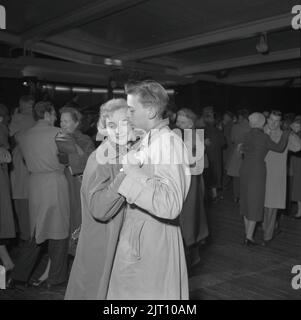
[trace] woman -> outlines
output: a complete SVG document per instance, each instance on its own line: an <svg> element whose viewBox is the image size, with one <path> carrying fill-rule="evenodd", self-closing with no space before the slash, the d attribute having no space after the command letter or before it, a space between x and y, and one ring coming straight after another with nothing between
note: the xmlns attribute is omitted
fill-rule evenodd
<svg viewBox="0 0 301 320"><path fill-rule="evenodd" d="M81 225L81 210L80 193L81 183L80 178L85 168L89 156L94 150L94 146L93 142L89 136L82 134L79 128L81 122L82 116L80 112L74 108L70 107L63 107L60 111L61 116L60 121L60 125L62 130L62 134L57 141L58 148L60 152L59 155L60 162L66 165L65 174L68 182L70 199L70 231L72 235Z"/></svg>
<svg viewBox="0 0 301 320"><path fill-rule="evenodd" d="M120 171L121 167L119 159L127 152L127 144L131 131L128 124L127 117L127 111L128 107L124 99L113 99L101 106L100 112L99 127L106 127L107 131L107 137L97 150L90 155L84 172L81 191L82 209L82 224L75 258L71 272L66 294L64 299L71 300L86 299L84 300L106 299L109 280L118 239L124 217L125 199L117 192L119 187L125 176L123 172Z"/></svg>
<svg viewBox="0 0 301 320"><path fill-rule="evenodd" d="M191 157L196 151L196 141L199 143L198 148L199 148L198 153L204 155L204 144L199 136L196 136L196 133L194 124L197 116L189 109L182 109L178 111L176 126L182 130L191 128L193 141L188 141L189 136L182 131L182 136L187 147L190 158L191 182L190 188L186 199L184 203L180 217L181 230L183 236L186 253L187 264L190 266L199 262L200 260L199 247L208 236L209 232L208 228L207 217L204 206L204 193L203 186L204 186L202 173L204 168L204 156L200 159L195 160Z"/></svg>
<svg viewBox="0 0 301 320"><path fill-rule="evenodd" d="M9 239L15 238L15 228L13 214L10 191L10 184L7 169L7 163L11 162L11 157L9 152L8 135L8 129L5 123L8 112L7 108L3 105L0 105L0 259L7 272L14 268L14 264L6 248Z"/></svg>
<svg viewBox="0 0 301 320"><path fill-rule="evenodd" d="M291 156L292 176L292 191L291 200L298 203L298 210L295 216L293 217L296 219L301 219L301 152L297 152L299 153L294 154ZM291 126L293 131L301 138L301 118L295 120L293 124Z"/></svg>
<svg viewBox="0 0 301 320"><path fill-rule="evenodd" d="M253 238L256 222L263 221L263 212L265 196L266 180L266 167L265 158L269 150L277 152L283 152L287 145L289 133L289 131L284 132L279 143L274 143L268 135L263 132L263 128L266 121L264 115L260 113L254 113L249 116L249 123L251 130L245 134L241 150L244 156L240 170L240 190L241 198L240 207L241 213L244 217L245 229L246 232L245 245L257 245Z"/></svg>

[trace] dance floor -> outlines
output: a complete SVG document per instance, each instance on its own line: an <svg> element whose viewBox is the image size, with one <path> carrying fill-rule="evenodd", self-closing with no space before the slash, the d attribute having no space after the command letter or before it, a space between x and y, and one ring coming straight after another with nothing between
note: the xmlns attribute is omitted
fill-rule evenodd
<svg viewBox="0 0 301 320"><path fill-rule="evenodd" d="M282 232L273 240L268 247L247 247L243 246L244 233L242 220L239 214L238 205L231 201L231 195L207 208L211 231L211 242L202 249L201 261L189 270L190 299L214 299L234 300L241 299L255 300L269 299L301 299L301 290L293 290L291 283L293 278L292 269L293 265L301 265L301 220L295 220L283 214L280 223ZM0 299L14 299L39 300L43 299L58 300L63 299L65 286L59 287L51 291L44 289L25 288L21 286L14 290L0 290ZM260 226L256 233L256 238L259 242L263 236Z"/></svg>

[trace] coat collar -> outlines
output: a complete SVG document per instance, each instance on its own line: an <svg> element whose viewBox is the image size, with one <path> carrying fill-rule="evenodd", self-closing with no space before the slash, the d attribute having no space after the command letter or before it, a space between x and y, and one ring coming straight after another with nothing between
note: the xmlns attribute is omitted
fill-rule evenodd
<svg viewBox="0 0 301 320"><path fill-rule="evenodd" d="M166 119L162 119L158 121L156 125L153 127L152 127L150 131L154 129L159 129L159 130L169 125L169 120L167 117Z"/></svg>
<svg viewBox="0 0 301 320"><path fill-rule="evenodd" d="M43 119L39 119L36 124L36 126L43 127L52 127L52 125L47 121Z"/></svg>

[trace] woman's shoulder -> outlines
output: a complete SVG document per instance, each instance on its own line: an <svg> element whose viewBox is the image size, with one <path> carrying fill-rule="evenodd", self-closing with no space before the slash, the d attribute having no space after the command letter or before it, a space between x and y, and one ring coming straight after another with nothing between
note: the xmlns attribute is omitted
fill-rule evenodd
<svg viewBox="0 0 301 320"><path fill-rule="evenodd" d="M97 158L97 150L94 150L90 155L87 161L86 167L85 170L85 174L90 176L94 174L93 173L98 176L100 175L107 176L109 172L109 169L107 164L106 163L100 164Z"/></svg>

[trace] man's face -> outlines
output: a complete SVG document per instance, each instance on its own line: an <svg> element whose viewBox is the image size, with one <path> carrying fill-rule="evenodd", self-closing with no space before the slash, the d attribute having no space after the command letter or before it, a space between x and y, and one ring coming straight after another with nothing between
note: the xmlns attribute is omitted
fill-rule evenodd
<svg viewBox="0 0 301 320"><path fill-rule="evenodd" d="M268 119L267 122L268 126L270 130L276 130L280 128L281 122L281 117L279 116L277 116L273 114L271 114Z"/></svg>
<svg viewBox="0 0 301 320"><path fill-rule="evenodd" d="M232 120L228 114L224 114L223 117L223 124L227 124Z"/></svg>
<svg viewBox="0 0 301 320"><path fill-rule="evenodd" d="M127 103L129 107L129 111L128 113L130 122L131 122L134 127L135 128L142 129L148 131L149 109L143 106L139 100L139 96L129 94L127 97Z"/></svg>

